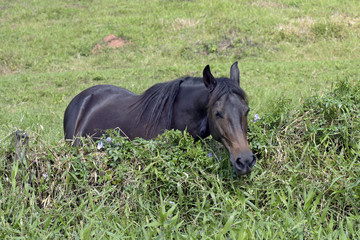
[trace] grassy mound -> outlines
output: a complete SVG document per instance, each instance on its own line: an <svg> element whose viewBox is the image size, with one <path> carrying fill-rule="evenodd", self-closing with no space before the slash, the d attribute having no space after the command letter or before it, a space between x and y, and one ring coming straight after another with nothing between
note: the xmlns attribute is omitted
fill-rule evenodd
<svg viewBox="0 0 360 240"><path fill-rule="evenodd" d="M210 139L194 142L188 134L177 131L169 131L153 140L147 141L140 139L129 141L114 134L97 142L85 145L81 148L72 148L61 142L56 146L45 145L36 133L30 133L30 142L0 150L4 160L0 162L0 237L49 238L118 238L147 239L151 238L170 239L271 239L360 238L360 182L359 178L360 166L360 83L353 84L343 81L338 84L333 91L307 99L300 109L292 110L284 99L274 101L274 109L259 120L250 119L249 136L251 147L258 157L258 162L251 175L239 178L235 175L222 146Z"/></svg>

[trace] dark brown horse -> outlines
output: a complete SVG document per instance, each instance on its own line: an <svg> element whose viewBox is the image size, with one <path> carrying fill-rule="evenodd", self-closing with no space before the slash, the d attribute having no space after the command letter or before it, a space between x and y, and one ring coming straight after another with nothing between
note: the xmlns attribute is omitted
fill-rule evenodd
<svg viewBox="0 0 360 240"><path fill-rule="evenodd" d="M210 135L225 146L229 153L231 162L238 175L249 173L256 162L256 158L250 150L246 136L247 130L247 115L249 111L245 93L239 86L239 70L236 62L231 66L230 78L214 78L210 71L210 67L206 66L203 72L203 78L187 77L168 82L156 84L150 88L141 95L137 95L125 89L110 85L100 85L89 88L77 95L70 103L65 112L64 119L64 125L65 139L72 141L75 147L79 142L79 137L83 136L100 137L108 129L120 128L122 133L131 139L138 137L146 139L154 138L165 130L170 129L187 130L195 139L204 138Z"/></svg>

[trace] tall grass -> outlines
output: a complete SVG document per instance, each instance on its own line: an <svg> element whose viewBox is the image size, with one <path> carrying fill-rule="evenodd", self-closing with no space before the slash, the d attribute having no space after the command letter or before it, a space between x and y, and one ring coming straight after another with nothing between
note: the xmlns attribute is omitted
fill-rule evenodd
<svg viewBox="0 0 360 240"><path fill-rule="evenodd" d="M235 61L240 61L241 84L251 98L250 106L255 112L265 113L269 107L266 103L280 95L291 96L293 102L328 87L340 77L349 76L357 79L359 62L359 17L360 7L357 1L322 0L314 1L289 1L285 0L259 1L166 1L120 1L107 0L97 4L87 1L72 2L68 1L14 1L8 2L0 1L0 27L2 35L2 43L0 47L0 127L0 135L5 136L10 130L23 129L41 133L43 139L54 144L62 137L61 119L65 108L75 94L94 84L114 84L140 93L155 83L167 81L186 75L200 76L205 65L210 64L216 76L229 76L229 67ZM132 43L116 49L106 47L93 54L92 49L111 33Z"/></svg>
<svg viewBox="0 0 360 240"><path fill-rule="evenodd" d="M14 150L9 149L5 154L8 160L1 165L1 237L58 238L114 238L237 239L309 239L356 238L360 236L359 221L360 189L358 175L360 168L360 144L359 99L360 85L341 81L332 91L305 100L302 108L289 111L285 100L273 100L279 108L255 121L250 121L249 136L252 148L258 157L258 162L251 175L239 178L235 174L221 145L210 139L195 142L186 132L170 131L151 141L140 139L129 141L114 134L95 143L89 143L80 148L72 148L62 143L58 146L45 146L40 143L29 146L25 161L16 158Z"/></svg>

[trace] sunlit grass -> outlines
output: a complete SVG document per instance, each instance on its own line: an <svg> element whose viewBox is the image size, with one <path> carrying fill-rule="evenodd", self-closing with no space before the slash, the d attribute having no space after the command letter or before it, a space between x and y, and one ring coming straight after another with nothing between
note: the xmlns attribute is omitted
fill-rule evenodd
<svg viewBox="0 0 360 240"><path fill-rule="evenodd" d="M242 239L356 239L360 238L359 221L360 192L359 179L359 83L360 79L359 18L360 6L357 1L326 0L308 1L286 0L254 1L107 1L100 2L86 1L13 1L0 3L0 30L1 34L0 61L0 238L61 239ZM229 76L229 68L234 61L239 61L241 86L249 97L251 110L249 114L251 147L259 159L251 174L240 178L235 175L223 147L209 138L195 144L188 134L171 131L155 140L145 141L140 139L130 142L113 135L111 145L105 139L101 149L97 149L97 143L74 149L66 145L63 139L62 123L64 110L72 98L83 89L98 84L115 84L139 94L156 83L175 79L184 75L201 76L203 68L209 63L216 77ZM92 54L92 49L111 33L132 42L119 49L105 48ZM17 160L16 149L11 143L15 130L27 131L30 140L21 150L27 149L26 154ZM256 113L260 119L252 121Z"/></svg>

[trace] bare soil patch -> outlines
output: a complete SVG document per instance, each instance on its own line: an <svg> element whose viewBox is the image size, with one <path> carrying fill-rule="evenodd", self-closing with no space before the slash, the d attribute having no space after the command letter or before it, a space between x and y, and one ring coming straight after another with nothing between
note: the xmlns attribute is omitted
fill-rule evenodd
<svg viewBox="0 0 360 240"><path fill-rule="evenodd" d="M128 44L132 44L132 42L125 39L121 37L118 37L114 35L111 34L105 37L104 38L102 42L98 43L93 47L92 52L94 54L100 52L103 48L107 47L108 48L121 48L126 45Z"/></svg>

